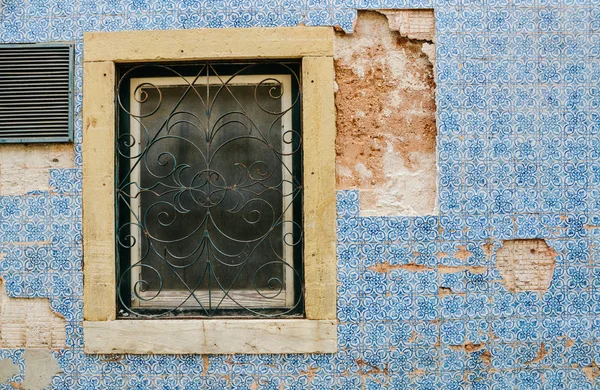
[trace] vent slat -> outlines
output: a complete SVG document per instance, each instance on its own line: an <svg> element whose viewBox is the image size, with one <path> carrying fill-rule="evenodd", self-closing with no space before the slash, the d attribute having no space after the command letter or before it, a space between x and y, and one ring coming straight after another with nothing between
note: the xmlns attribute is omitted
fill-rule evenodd
<svg viewBox="0 0 600 390"><path fill-rule="evenodd" d="M64 100L56 102L56 101L51 104L45 101L22 101L8 102L4 102L0 101L0 106L7 107L17 107L22 106L25 104L29 105L44 106L49 106L54 107L68 103L68 99L64 99Z"/></svg>
<svg viewBox="0 0 600 390"><path fill-rule="evenodd" d="M43 70L32 72L29 70L26 72L15 72L11 70L10 72L4 72L0 71L0 77L16 77L29 76L33 73L32 77L36 75L43 76L50 75L54 76L61 75L67 75L70 73L61 69L53 70L49 70L46 68Z"/></svg>
<svg viewBox="0 0 600 390"><path fill-rule="evenodd" d="M25 83L21 84L17 84L9 85L7 86L12 88L16 86L21 86L21 87L25 86L33 88L38 88L42 86L55 86L65 88L65 83L58 83L38 84ZM1 87L4 88L4 87L5 86Z"/></svg>
<svg viewBox="0 0 600 390"><path fill-rule="evenodd" d="M18 125L4 126L0 123L0 131L5 130L13 131L14 130L32 131L39 132L41 127L45 128L60 129L66 123L34 123L24 124Z"/></svg>
<svg viewBox="0 0 600 390"><path fill-rule="evenodd" d="M31 92L43 90L58 91L68 92L68 86L62 85L49 86L47 85L39 85L35 86L29 86L26 91L33 91ZM0 93L13 93L20 92L25 90L23 86L17 87L19 86L3 86Z"/></svg>
<svg viewBox="0 0 600 390"><path fill-rule="evenodd" d="M70 60L66 59L56 58L50 57L43 55L36 56L18 57L9 57L0 55L0 60L4 65L13 64L20 64L32 61L34 61L38 64L56 63L57 64L68 64Z"/></svg>
<svg viewBox="0 0 600 390"><path fill-rule="evenodd" d="M63 95L68 92L68 87L66 88L40 88L34 89L30 88L24 89L25 88L18 89L4 90L0 90L0 96L5 95L12 96L16 95L38 94L46 92L50 94L59 94Z"/></svg>
<svg viewBox="0 0 600 390"><path fill-rule="evenodd" d="M68 96L66 97L63 95L54 96L48 95L31 95L27 96L13 96L9 98L5 97L0 98L0 104L16 102L20 104L24 102L47 101L52 101L50 102L59 101L63 101L68 100Z"/></svg>
<svg viewBox="0 0 600 390"><path fill-rule="evenodd" d="M26 92L30 92L28 91L23 91L23 93L0 93L0 101L11 98L18 99L22 99L22 98L26 99L32 97L40 96L41 97L64 97L64 93L58 93L54 91L45 94L39 92L27 94Z"/></svg>
<svg viewBox="0 0 600 390"><path fill-rule="evenodd" d="M35 116L40 114L39 112L31 111L22 111L19 113L10 112L8 113L4 112L0 112L0 118L7 118L17 116L16 113L19 116ZM44 115L51 117L56 117L63 116L68 119L68 113L65 111L52 111L46 112L46 110L44 110Z"/></svg>
<svg viewBox="0 0 600 390"><path fill-rule="evenodd" d="M70 138L72 122L72 92L73 78L72 69L73 55L71 46L58 44L48 45L41 44L21 45L0 44L0 142L34 142L65 141Z"/></svg>
<svg viewBox="0 0 600 390"><path fill-rule="evenodd" d="M19 115L23 113L34 113L34 112L39 114L41 112L39 108L35 107L30 109L24 110L26 109L20 109L16 110L13 108L0 108L0 114L6 113L8 115L9 113L15 115ZM63 113L63 114L69 110L58 108L44 108L43 112L46 113L52 113L59 112Z"/></svg>
<svg viewBox="0 0 600 390"><path fill-rule="evenodd" d="M0 84L5 82L14 83L22 82L22 80L27 79L27 80L32 79L39 80L40 82L49 81L65 81L64 78L55 77L58 75L52 74L28 74L20 76L8 76L0 74ZM68 76L68 72L64 74Z"/></svg>

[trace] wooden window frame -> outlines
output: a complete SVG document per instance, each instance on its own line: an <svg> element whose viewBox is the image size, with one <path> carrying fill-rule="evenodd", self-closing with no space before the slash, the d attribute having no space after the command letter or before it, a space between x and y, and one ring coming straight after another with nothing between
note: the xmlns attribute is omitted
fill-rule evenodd
<svg viewBox="0 0 600 390"><path fill-rule="evenodd" d="M328 27L287 27L281 28L215 29L89 33L84 34L83 145L83 224L84 258L84 349L85 353L176 354L293 353L335 353L337 349L336 295L335 122L333 51L333 29ZM305 317L301 319L117 319L115 237L115 204L116 64L127 63L193 61L229 59L235 60L258 59L292 59L302 59L302 85L304 249L304 285Z"/></svg>

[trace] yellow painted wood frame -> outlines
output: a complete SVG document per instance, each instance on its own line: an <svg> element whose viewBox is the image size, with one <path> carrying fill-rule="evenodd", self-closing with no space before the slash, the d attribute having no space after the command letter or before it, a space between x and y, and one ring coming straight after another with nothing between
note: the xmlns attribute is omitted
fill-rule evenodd
<svg viewBox="0 0 600 390"><path fill-rule="evenodd" d="M83 231L84 253L84 350L89 353L176 353L180 354L231 353L334 353L337 349L336 293L335 124L333 50L333 29L326 27L291 27L287 28L214 29L96 33L85 33L84 38L83 138ZM115 64L131 62L142 63L152 62L227 59L301 58L302 62L302 121L303 145L305 319L251 319L129 320L117 319L115 233L115 176L116 88Z"/></svg>

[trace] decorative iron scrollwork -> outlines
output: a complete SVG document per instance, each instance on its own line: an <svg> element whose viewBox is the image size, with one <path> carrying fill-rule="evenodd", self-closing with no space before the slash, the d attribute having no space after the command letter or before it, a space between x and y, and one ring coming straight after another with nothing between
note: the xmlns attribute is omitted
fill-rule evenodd
<svg viewBox="0 0 600 390"><path fill-rule="evenodd" d="M149 317L186 314L204 316L227 315L277 316L299 313L302 303L303 278L299 264L302 254L302 226L301 133L298 123L301 97L298 66L290 63L253 63L225 65L206 62L192 66L140 65L125 69L118 82L119 131L116 143L118 159L116 191L117 215L118 298L122 314Z"/></svg>

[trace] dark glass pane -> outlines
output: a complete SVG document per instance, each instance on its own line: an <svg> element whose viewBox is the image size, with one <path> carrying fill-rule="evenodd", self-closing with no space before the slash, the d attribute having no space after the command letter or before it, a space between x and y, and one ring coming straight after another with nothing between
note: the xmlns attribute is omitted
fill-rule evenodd
<svg viewBox="0 0 600 390"><path fill-rule="evenodd" d="M291 166L283 167L287 157L283 156L282 123L279 113L282 109L281 85L268 83L259 85L199 86L190 89L187 85L158 86L144 85L139 92L141 123L139 139L141 158L133 158L131 164L137 164L132 180L137 182L142 189L139 198L139 211L133 209L143 229L137 256L133 255L133 263L142 259L140 291L161 291L162 297L173 291L183 291L191 295L185 305L193 304L197 298L203 306L232 306L232 302L220 298L227 290L233 299L244 300L243 306L267 307L276 302L284 306L285 291L280 291L286 280L286 260L291 261L288 248L287 260L282 239L285 229L290 229L291 214L283 213L291 201L291 189L286 186L287 198L282 195L285 180L291 181ZM211 304L206 297L209 291L212 295ZM132 195L139 191L133 186ZM248 291L240 295L235 291Z"/></svg>

